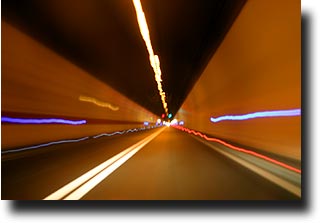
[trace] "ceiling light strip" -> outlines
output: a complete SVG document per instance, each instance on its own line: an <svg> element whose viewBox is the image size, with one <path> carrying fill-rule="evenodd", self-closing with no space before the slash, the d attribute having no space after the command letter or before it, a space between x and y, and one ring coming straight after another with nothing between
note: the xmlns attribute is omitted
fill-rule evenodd
<svg viewBox="0 0 320 223"><path fill-rule="evenodd" d="M163 106L164 109L166 114L168 115L168 111L165 92L163 91L161 81L162 81L161 77L161 73L159 57L158 56L154 54L150 38L149 31L145 16L142 7L140 0L133 0L133 2L137 16L137 18L141 34L145 42L149 55L149 57L150 63L153 69L155 74L155 78Z"/></svg>

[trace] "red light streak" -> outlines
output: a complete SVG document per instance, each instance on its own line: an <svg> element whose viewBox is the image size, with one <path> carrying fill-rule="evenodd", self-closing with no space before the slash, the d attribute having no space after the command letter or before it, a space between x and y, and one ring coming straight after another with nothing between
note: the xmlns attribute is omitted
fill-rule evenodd
<svg viewBox="0 0 320 223"><path fill-rule="evenodd" d="M231 149L248 154L265 160L275 164L283 167L290 170L298 173L301 174L301 170L284 163L271 158L253 151L241 148L230 144L219 139L213 138L211 138L202 133L196 131L180 126L175 125L171 127L173 127L182 131L188 132L189 134L193 134L202 138L203 138L208 141L215 142L219 143Z"/></svg>

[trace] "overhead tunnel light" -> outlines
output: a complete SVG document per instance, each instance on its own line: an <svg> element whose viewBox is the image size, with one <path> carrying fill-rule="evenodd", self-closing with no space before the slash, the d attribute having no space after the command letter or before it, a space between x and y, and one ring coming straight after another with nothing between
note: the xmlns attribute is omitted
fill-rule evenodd
<svg viewBox="0 0 320 223"><path fill-rule="evenodd" d="M133 2L135 9L139 26L141 34L145 42L149 55L149 57L150 63L154 71L155 75L155 81L156 79L158 89L164 109L166 114L168 114L168 110L166 100L166 96L164 90L163 92L161 81L162 81L161 76L160 61L158 55L155 55L152 46L150 38L149 31L145 16L142 7L140 0L133 0Z"/></svg>

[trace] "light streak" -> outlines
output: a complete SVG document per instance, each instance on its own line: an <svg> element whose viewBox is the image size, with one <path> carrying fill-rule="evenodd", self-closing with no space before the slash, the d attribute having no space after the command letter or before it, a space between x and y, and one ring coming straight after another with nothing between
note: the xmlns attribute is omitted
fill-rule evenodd
<svg viewBox="0 0 320 223"><path fill-rule="evenodd" d="M271 158L253 151L245 149L235 146L216 138L211 138L202 133L196 131L180 126L173 126L173 127L178 129L190 133L188 134L193 134L202 138L208 141L215 142L223 145L227 147L228 148L244 153L260 158L275 164L283 167L290 170L301 174L301 170L284 163Z"/></svg>
<svg viewBox="0 0 320 223"><path fill-rule="evenodd" d="M126 131L126 133L139 131L139 129L130 129Z"/></svg>
<svg viewBox="0 0 320 223"><path fill-rule="evenodd" d="M125 133L126 133L125 129L124 131L118 131L110 133L103 133L92 137L94 138L98 138L104 136L111 136L119 134L121 135Z"/></svg>
<svg viewBox="0 0 320 223"><path fill-rule="evenodd" d="M46 147L52 145L68 143L71 143L78 142L92 138L94 139L99 138L104 136L108 136L121 135L132 132L136 132L146 130L151 128L155 128L155 126L150 126L146 128L137 128L120 131L113 132L109 133L103 133L98 135L92 136L87 136L82 138L76 139L70 139L55 141L50 142L36 145L14 149L3 150L2 149L1 154L6 154L11 153L20 152L28 150L37 149L42 147Z"/></svg>
<svg viewBox="0 0 320 223"><path fill-rule="evenodd" d="M33 119L35 118L17 118L5 117L1 117L1 122L13 123L18 124L49 124L53 123L60 124L64 124L77 125L86 124L86 120L75 120L77 121L71 120L59 119L55 118L51 118L47 119L43 118Z"/></svg>
<svg viewBox="0 0 320 223"><path fill-rule="evenodd" d="M300 116L301 114L301 109L292 109L288 110L281 110L267 111L263 111L251 113L240 115L228 115L222 116L215 118L211 117L210 120L212 122L217 122L227 120L244 120L256 118L270 117L274 117L293 116Z"/></svg>
<svg viewBox="0 0 320 223"><path fill-rule="evenodd" d="M115 111L119 110L119 107L117 106L112 105L109 103L100 101L96 99L91 97L85 96L80 95L79 98L80 101L89 102L90 102L98 106L108 108L111 110Z"/></svg>
<svg viewBox="0 0 320 223"><path fill-rule="evenodd" d="M160 129L160 130L145 138L121 152L107 160L99 165L90 170L76 179L67 184L51 194L44 198L44 200L57 200L61 199L68 200L78 200L80 199L91 190L104 179L108 176L124 163L148 143L160 134L164 129Z"/></svg>
<svg viewBox="0 0 320 223"><path fill-rule="evenodd" d="M158 90L161 97L162 104L166 114L168 114L168 110L166 100L166 96L164 90L163 92L161 81L162 81L161 76L160 61L158 56L154 54L150 38L149 31L145 16L142 7L140 0L133 0L133 2L135 9L139 26L141 34L145 42L149 56L150 63L154 71L155 75L155 79L157 83Z"/></svg>
<svg viewBox="0 0 320 223"><path fill-rule="evenodd" d="M121 135L131 132L135 132L142 131L148 129L156 127L154 126L147 126L149 127L136 128L120 131L118 131L110 133L103 133L92 137L94 138L98 138L104 136L110 136L117 135L117 134Z"/></svg>
<svg viewBox="0 0 320 223"><path fill-rule="evenodd" d="M72 139L56 141L51 142L37 145L26 147L21 148L17 149L13 149L1 151L1 154L4 154L18 152L29 150L35 149L43 147L46 147L52 145L60 144L65 143L69 143L78 142L89 139L89 137L84 137L82 138L76 139Z"/></svg>

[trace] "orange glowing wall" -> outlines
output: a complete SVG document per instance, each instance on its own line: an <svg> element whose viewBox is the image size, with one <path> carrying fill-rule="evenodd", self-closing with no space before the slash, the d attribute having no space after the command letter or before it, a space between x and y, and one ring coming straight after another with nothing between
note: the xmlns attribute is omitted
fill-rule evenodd
<svg viewBox="0 0 320 223"><path fill-rule="evenodd" d="M1 129L1 143L2 149L8 149L21 146L35 144L62 139L74 138L136 127L142 127L144 121L153 122L157 120L156 116L103 83L99 81L89 74L43 45L2 20L2 36L1 99L2 113L7 112L18 112L22 114L37 114L41 119L41 115L45 115L54 117L67 116L77 118L122 121L129 121L125 124L92 124L78 126L62 125L32 125L2 124ZM80 96L90 97L98 100L98 104L82 100L80 100ZM133 122L140 122L140 124Z"/></svg>
<svg viewBox="0 0 320 223"><path fill-rule="evenodd" d="M222 43L210 61L189 95L178 112L176 118L185 120L185 126L194 129L222 138L237 142L241 144L289 157L301 161L301 117L262 118L243 121L226 121L215 123L210 122L209 118L230 114L243 114L258 111L301 108L301 9L299 0L273 0L267 1L249 0L233 24Z"/></svg>

